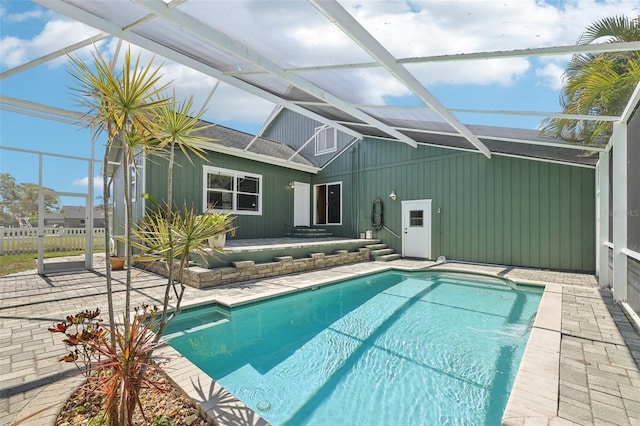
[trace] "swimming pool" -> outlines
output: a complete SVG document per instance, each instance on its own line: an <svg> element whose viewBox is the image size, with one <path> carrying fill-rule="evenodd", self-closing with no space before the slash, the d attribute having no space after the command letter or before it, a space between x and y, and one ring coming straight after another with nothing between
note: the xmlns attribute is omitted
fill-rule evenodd
<svg viewBox="0 0 640 426"><path fill-rule="evenodd" d="M459 274L427 272L407 273L394 271L371 275L229 310L215 305L182 312L167 331L172 346L273 425L384 425L499 424L542 294L543 288L513 286L499 279Z"/></svg>

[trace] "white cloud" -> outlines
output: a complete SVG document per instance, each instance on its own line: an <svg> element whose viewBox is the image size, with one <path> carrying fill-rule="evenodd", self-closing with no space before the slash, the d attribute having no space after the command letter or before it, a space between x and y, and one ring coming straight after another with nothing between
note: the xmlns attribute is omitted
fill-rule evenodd
<svg viewBox="0 0 640 426"><path fill-rule="evenodd" d="M41 19L48 15L46 12L40 9L33 10L21 13L3 14L8 21L15 22L23 22L35 19Z"/></svg>
<svg viewBox="0 0 640 426"><path fill-rule="evenodd" d="M550 87L556 90L560 90L563 85L563 77L565 68L561 66L554 62L550 62L543 67L536 70L536 76L538 76L541 81L541 85Z"/></svg>
<svg viewBox="0 0 640 426"><path fill-rule="evenodd" d="M0 57L0 67L5 68L12 68L39 57L69 46L77 42L88 38L97 34L98 31L79 22L59 19L55 19L47 22L40 33L30 39L23 39L9 36L3 37L0 41L0 49L3 53ZM62 61L53 61L50 65L58 65Z"/></svg>
<svg viewBox="0 0 640 426"><path fill-rule="evenodd" d="M401 2L342 2L366 29L371 33L397 58L416 57L543 47L574 44L586 25L604 17L622 14L637 16L637 0L614 0L603 2L592 0L569 0L555 7L545 2L533 0L506 1L470 1L431 0L410 2L403 10ZM443 82L453 84L499 84L506 86L513 84L531 68L527 57L505 60L462 61L434 66L410 66L424 84ZM534 72L542 78L541 83L550 84L557 88L557 79L551 78L553 71L557 71L553 66L545 65L543 69Z"/></svg>
<svg viewBox="0 0 640 426"><path fill-rule="evenodd" d="M73 186L88 188L89 184L89 178L87 177L82 177L84 178L80 178L73 180L72 185ZM103 180L101 176L95 176L94 179L94 189L101 189L102 187Z"/></svg>

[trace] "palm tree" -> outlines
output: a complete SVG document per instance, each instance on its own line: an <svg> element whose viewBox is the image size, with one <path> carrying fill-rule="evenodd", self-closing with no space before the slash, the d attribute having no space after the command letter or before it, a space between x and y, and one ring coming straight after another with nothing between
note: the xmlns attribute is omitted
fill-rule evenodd
<svg viewBox="0 0 640 426"><path fill-rule="evenodd" d="M155 123L151 118L153 111L170 102L167 98L160 97L161 93L166 89L166 85L159 85L161 77L159 66L154 68L153 61L141 68L139 55L132 65L130 50L125 54L122 70L118 72L97 52L93 54L93 69L79 59L72 58L73 67L70 72L79 82L78 92L80 104L89 110L85 115L95 134L106 133L107 139L103 171L103 199L108 205L109 195L109 180L107 167L109 155L115 147L122 149L122 161L127 222L125 233L127 240L127 261L130 262L132 253L130 241L131 217L129 174L130 165L135 163L135 154L136 148L146 144L152 136L158 133ZM131 271L128 267L126 280L127 286L125 301L125 324L129 324ZM109 323L114 323L111 295L110 267L107 262L107 291L109 295ZM110 255L109 245L110 235L106 231L106 257Z"/></svg>
<svg viewBox="0 0 640 426"><path fill-rule="evenodd" d="M177 315L184 290L184 285L179 278L181 287L179 292L175 287L174 276L174 263L175 253L181 256L180 268L184 267L184 254L175 246L184 247L179 240L174 245L174 225L185 223L178 218L174 218L173 207L173 172L175 161L175 151L177 146L191 163L191 153L206 161L204 151L197 143L212 142L212 139L202 135L201 131L213 125L203 124L200 120L205 111L204 109L195 114L191 113L193 98L189 97L186 101L180 103L174 102L165 105L158 109L155 119L160 132L159 137L158 153L163 153L167 147L169 152L167 182L166 219L166 246L163 258L167 258L168 280L163 302L163 308L161 313L160 326L156 338L159 339L167 323L166 319L171 288L175 293L177 307L173 315ZM154 222L157 226L159 217L155 217ZM186 244L188 260L188 250L191 244ZM184 215L190 214L185 207ZM172 97L175 101L175 90Z"/></svg>
<svg viewBox="0 0 640 426"><path fill-rule="evenodd" d="M640 80L640 54L637 50L631 52L589 53L573 55L564 74L565 81L560 101L565 113L597 115L618 115L622 113L633 91ZM608 139L612 131L611 122L557 118L547 118L541 124L541 130L544 135L559 137L571 142L585 144L593 144ZM604 38L609 43L640 41L640 17L633 19L623 16L612 16L595 22L587 27L576 43L580 45L585 45Z"/></svg>
<svg viewBox="0 0 640 426"><path fill-rule="evenodd" d="M104 158L103 177L103 200L105 205L109 205L109 178L108 163L111 152L117 148L122 150L122 162L126 215L125 233L127 252L127 263L131 263L132 252L131 235L131 198L129 181L131 164L135 164L135 153L138 148L147 146L158 133L153 117L155 111L171 101L161 95L168 86L160 84L160 67L154 67L153 60L144 66L140 65L140 54L132 64L130 51L126 52L121 71L116 71L115 66L107 62L99 52L93 53L93 61L90 66L77 58L71 58L72 64L70 73L78 81L77 94L80 105L86 108L85 118L96 136L106 132L107 139ZM112 295L111 269L108 261L106 279L111 347L116 348L115 314ZM129 340L131 277L131 268L127 268L124 313L124 341L126 346ZM125 412L111 411L108 415L111 424L123 424L125 420ZM105 255L108 260L110 256L110 226L107 215L105 227Z"/></svg>

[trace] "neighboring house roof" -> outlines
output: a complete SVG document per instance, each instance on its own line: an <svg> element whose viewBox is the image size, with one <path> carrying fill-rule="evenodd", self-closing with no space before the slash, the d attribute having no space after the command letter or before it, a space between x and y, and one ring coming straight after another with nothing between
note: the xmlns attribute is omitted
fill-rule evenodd
<svg viewBox="0 0 640 426"><path fill-rule="evenodd" d="M86 206L62 206L62 213L65 218L70 219L84 219L86 215ZM99 219L104 219L104 210L100 207L95 207L93 216L94 220Z"/></svg>
<svg viewBox="0 0 640 426"><path fill-rule="evenodd" d="M64 216L62 213L58 212L45 212L44 217L45 220L64 220Z"/></svg>

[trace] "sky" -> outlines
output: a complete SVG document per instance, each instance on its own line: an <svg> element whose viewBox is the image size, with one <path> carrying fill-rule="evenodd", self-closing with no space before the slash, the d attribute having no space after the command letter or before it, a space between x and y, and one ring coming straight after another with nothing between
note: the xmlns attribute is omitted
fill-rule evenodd
<svg viewBox="0 0 640 426"><path fill-rule="evenodd" d="M342 5L397 58L529 48L574 44L586 25L605 17L619 15L634 17L640 15L640 2L636 0L548 0L431 0L427 1L341 1ZM206 22L212 22L238 40L258 42L259 53L284 67L300 67L315 63L372 62L363 50L354 55L347 37L320 15L309 15L307 5L291 1L242 1L242 7L230 7L227 1L208 2L206 9L200 0L190 0L182 8ZM432 64L407 65L425 86L448 108L560 112L559 95L567 56L536 57ZM99 31L59 15L27 0L0 0L0 73L94 35ZM0 146L78 157L89 159L92 149L91 132L85 128L17 113L3 108L0 112ZM69 110L81 111L73 90L74 82L68 71L69 59L60 58L0 80L0 95L22 99ZM341 82L308 73L302 75L321 87L334 89L342 84L356 102L365 104L416 105L416 100L408 89L374 68L340 72ZM207 104L206 120L253 134L258 131L274 107L272 103L222 83ZM43 162L43 184L57 191L82 194L87 193L88 161L65 159L45 155ZM179 99L194 96L194 105L202 107L216 82L214 78L161 58L155 58L167 82L171 81ZM18 183L38 182L39 156L0 149L0 173L12 173ZM503 125L511 127L536 128L541 118L458 113L457 117L467 124ZM111 57L116 50L117 40L111 37L74 53L79 58L90 59L92 49L99 49L104 56ZM95 158L102 159L104 136L95 141ZM62 197L62 204L84 205L82 197ZM150 59L152 55L142 50L143 59ZM95 176L101 172L97 163Z"/></svg>

